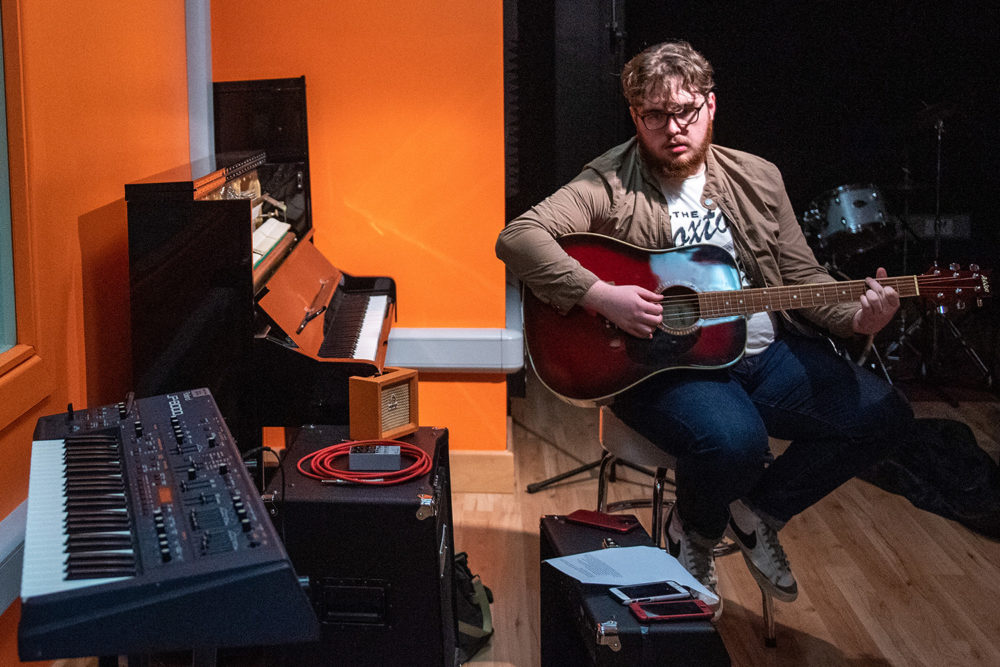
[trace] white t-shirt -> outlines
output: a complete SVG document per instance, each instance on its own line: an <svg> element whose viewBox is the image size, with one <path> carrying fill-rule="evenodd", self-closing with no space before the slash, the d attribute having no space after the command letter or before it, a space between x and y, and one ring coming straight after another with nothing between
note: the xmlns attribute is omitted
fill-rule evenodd
<svg viewBox="0 0 1000 667"><path fill-rule="evenodd" d="M697 175L662 186L671 216L671 225L674 245L678 247L705 243L717 245L725 249L735 258L735 246L728 222L720 209L710 210L701 205L701 197L706 180L706 172L704 168ZM746 354L751 355L762 352L775 338L774 313L761 312L752 314L748 319ZM741 268L740 277L744 287L749 286L749 280Z"/></svg>

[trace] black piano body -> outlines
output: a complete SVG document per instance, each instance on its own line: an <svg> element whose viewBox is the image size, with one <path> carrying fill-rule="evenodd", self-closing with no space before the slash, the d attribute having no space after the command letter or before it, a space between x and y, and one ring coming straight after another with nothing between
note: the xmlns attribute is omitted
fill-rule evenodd
<svg viewBox="0 0 1000 667"><path fill-rule="evenodd" d="M242 451L258 447L263 426L299 426L307 423L346 424L348 420L348 377L377 375L384 367L389 329L395 316L396 288L392 278L355 276L337 269L313 244L304 78L215 83L215 156L125 186L128 217L131 311L132 388L138 396L158 395L194 386L210 388ZM363 332L364 340L352 348L351 336ZM368 321L356 312L368 301Z"/></svg>

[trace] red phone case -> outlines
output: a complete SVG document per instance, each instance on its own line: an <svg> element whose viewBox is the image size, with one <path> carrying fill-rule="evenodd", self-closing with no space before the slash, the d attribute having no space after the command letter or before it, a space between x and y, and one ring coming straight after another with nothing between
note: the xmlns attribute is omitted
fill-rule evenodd
<svg viewBox="0 0 1000 667"><path fill-rule="evenodd" d="M596 527L622 533L626 533L638 527L640 523L637 517L633 515L616 515L589 510L579 509L567 515L566 519L573 522Z"/></svg>
<svg viewBox="0 0 1000 667"><path fill-rule="evenodd" d="M661 622L701 620L710 619L715 614L702 600L692 599L659 602L637 603L630 603L629 606L633 614L642 622Z"/></svg>

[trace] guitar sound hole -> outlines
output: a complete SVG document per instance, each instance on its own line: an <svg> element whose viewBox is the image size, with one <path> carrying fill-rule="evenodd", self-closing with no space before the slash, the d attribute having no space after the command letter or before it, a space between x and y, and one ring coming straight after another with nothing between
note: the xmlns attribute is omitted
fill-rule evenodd
<svg viewBox="0 0 1000 667"><path fill-rule="evenodd" d="M694 330L700 318L700 312L697 292L689 288L678 286L672 286L660 292L664 295L663 308L663 321L659 328L676 335L689 333Z"/></svg>

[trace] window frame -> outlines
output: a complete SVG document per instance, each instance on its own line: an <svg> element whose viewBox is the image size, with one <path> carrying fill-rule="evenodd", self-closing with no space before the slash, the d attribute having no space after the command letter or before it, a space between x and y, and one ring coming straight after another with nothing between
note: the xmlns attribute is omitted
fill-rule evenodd
<svg viewBox="0 0 1000 667"><path fill-rule="evenodd" d="M0 354L0 425L1 430L23 416L54 391L54 383L51 366L40 353L40 334L37 286L43 284L36 260L38 249L35 237L39 235L31 223L27 156L21 49L20 0L0 0L2 23L10 182L11 240L13 259L17 344Z"/></svg>
<svg viewBox="0 0 1000 667"><path fill-rule="evenodd" d="M7 183L6 192L0 191L0 236L0 285L0 330L0 352L4 352L16 344L16 305L13 298L13 272L12 261L10 204L9 161L7 154L6 119L6 96L3 92L4 112L0 122L0 128L3 141L0 145L0 171L6 172L5 178ZM6 321L9 316L12 321ZM12 334L13 340L9 339Z"/></svg>

